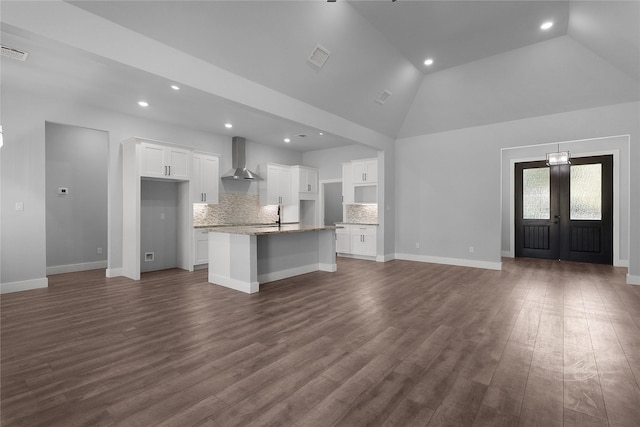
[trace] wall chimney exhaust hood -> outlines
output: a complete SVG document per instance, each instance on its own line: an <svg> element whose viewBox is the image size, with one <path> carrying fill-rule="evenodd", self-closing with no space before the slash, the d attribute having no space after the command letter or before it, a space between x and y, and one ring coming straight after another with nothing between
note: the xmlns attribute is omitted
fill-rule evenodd
<svg viewBox="0 0 640 427"><path fill-rule="evenodd" d="M222 176L221 180L262 180L259 176L246 168L246 140L242 137L236 136L232 138L232 169Z"/></svg>

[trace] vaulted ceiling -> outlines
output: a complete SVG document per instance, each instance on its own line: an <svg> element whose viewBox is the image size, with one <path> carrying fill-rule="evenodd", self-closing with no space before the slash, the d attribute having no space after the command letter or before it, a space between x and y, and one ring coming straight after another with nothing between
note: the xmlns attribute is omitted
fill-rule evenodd
<svg viewBox="0 0 640 427"><path fill-rule="evenodd" d="M358 1L311 1L77 1L62 3L2 1L2 44L31 52L25 64L3 58L2 82L104 108L224 134L223 122L234 121L233 132L259 142L281 146L283 137L293 136L291 148L306 151L357 142L381 147L397 138L640 99L640 9L637 1ZM325 65L320 69L306 60L318 44L331 53ZM142 111L134 104L141 96L149 100L153 108ZM393 94L383 106L375 101L384 89ZM180 94L172 93L168 86L176 82L182 87ZM539 29L543 21L555 22L549 31ZM422 63L429 57L435 61L430 67ZM302 133L310 136L303 140L294 136Z"/></svg>

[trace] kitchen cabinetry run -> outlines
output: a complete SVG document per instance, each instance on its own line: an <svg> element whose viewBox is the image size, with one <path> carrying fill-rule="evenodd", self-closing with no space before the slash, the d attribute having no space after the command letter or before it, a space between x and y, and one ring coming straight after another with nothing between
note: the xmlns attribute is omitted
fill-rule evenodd
<svg viewBox="0 0 640 427"><path fill-rule="evenodd" d="M364 184L373 184L377 183L378 179L378 172L377 159L364 159L362 160L352 161L353 179L353 185Z"/></svg>
<svg viewBox="0 0 640 427"><path fill-rule="evenodd" d="M377 227L372 225L340 224L344 228L336 230L336 249L339 254L356 255L370 257L375 257L377 250Z"/></svg>
<svg viewBox="0 0 640 427"><path fill-rule="evenodd" d="M198 152L194 152L193 157L192 197L193 203L217 204L219 191L219 159L218 155Z"/></svg>
<svg viewBox="0 0 640 427"><path fill-rule="evenodd" d="M171 145L142 142L140 145L140 176L144 177L177 180L189 180L190 176L190 171L191 151L187 149Z"/></svg>

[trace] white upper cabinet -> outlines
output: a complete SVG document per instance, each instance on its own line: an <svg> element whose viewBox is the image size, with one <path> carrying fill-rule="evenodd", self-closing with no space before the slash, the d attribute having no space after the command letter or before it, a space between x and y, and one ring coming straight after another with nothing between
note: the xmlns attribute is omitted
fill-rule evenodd
<svg viewBox="0 0 640 427"><path fill-rule="evenodd" d="M318 190L318 173L317 169L304 166L292 166L291 169L293 204L297 203L296 198L300 200L314 200L317 198Z"/></svg>
<svg viewBox="0 0 640 427"><path fill-rule="evenodd" d="M377 183L378 179L378 164L377 159L366 159L362 160L352 161L353 179L353 185L364 184L373 184Z"/></svg>
<svg viewBox="0 0 640 427"><path fill-rule="evenodd" d="M192 203L198 203L217 204L219 191L219 159L218 155L195 152L193 156Z"/></svg>
<svg viewBox="0 0 640 427"><path fill-rule="evenodd" d="M299 193L310 193L314 194L318 193L318 174L317 170L308 168L298 168L299 172Z"/></svg>
<svg viewBox="0 0 640 427"><path fill-rule="evenodd" d="M165 145L146 142L140 144L141 151L140 176L144 177L179 180L190 180L190 168L191 150L176 147L169 145Z"/></svg>
<svg viewBox="0 0 640 427"><path fill-rule="evenodd" d="M290 167L288 166L273 164L266 164L264 168L261 168L261 173L264 174L262 171L266 170L266 178L263 174L263 181L259 182L260 190L260 203L264 205L288 205L292 204L291 189L292 184Z"/></svg>

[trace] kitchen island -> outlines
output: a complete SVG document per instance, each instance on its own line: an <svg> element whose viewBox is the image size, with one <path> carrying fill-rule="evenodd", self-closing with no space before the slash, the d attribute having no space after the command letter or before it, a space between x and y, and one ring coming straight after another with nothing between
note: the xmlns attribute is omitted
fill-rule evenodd
<svg viewBox="0 0 640 427"><path fill-rule="evenodd" d="M259 283L265 283L315 271L335 272L337 269L335 243L335 226L313 226L297 224L219 227L209 228L209 247L208 282L248 293L259 292Z"/></svg>

